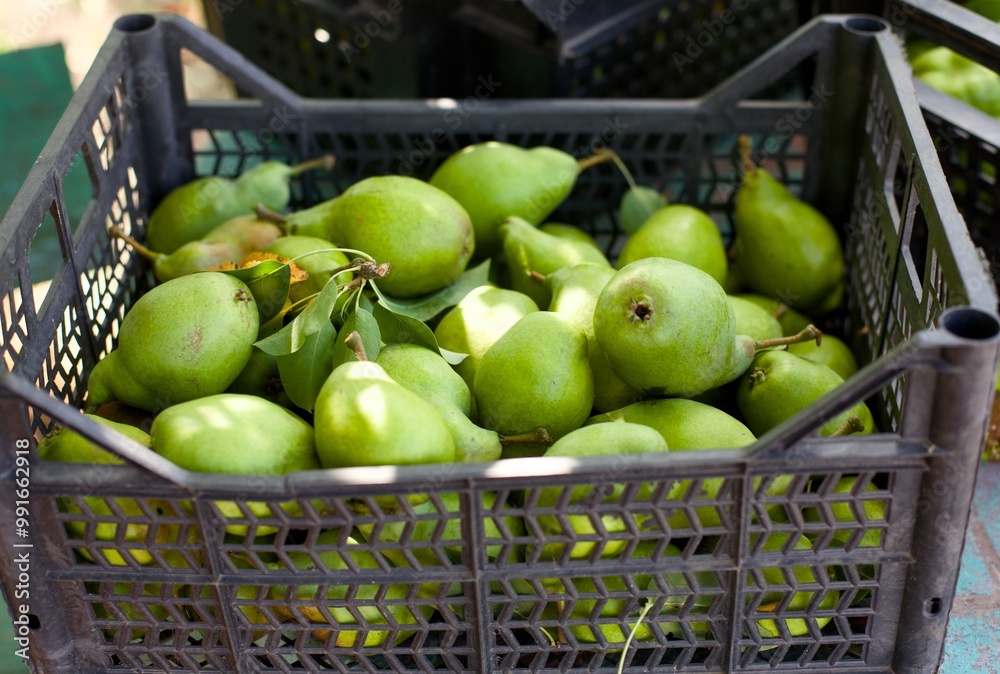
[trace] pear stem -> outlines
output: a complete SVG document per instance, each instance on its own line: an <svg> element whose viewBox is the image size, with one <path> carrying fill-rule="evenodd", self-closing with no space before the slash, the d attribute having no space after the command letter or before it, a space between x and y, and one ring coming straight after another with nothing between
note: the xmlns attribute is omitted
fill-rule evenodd
<svg viewBox="0 0 1000 674"><path fill-rule="evenodd" d="M286 223L286 217L269 209L263 203L259 203L254 206L253 211L257 218L277 225L283 228Z"/></svg>
<svg viewBox="0 0 1000 674"><path fill-rule="evenodd" d="M789 306L782 302L776 306L774 311L773 316L776 320L780 320L789 311Z"/></svg>
<svg viewBox="0 0 1000 674"><path fill-rule="evenodd" d="M634 177L625 163L617 153L612 152L612 160L625 178L629 186L629 190L635 190L637 187Z"/></svg>
<svg viewBox="0 0 1000 674"><path fill-rule="evenodd" d="M526 270L525 273L530 279L539 283L545 283L547 277L543 274L534 270Z"/></svg>
<svg viewBox="0 0 1000 674"><path fill-rule="evenodd" d="M344 264L334 269L329 272L331 278L333 278L344 272L352 272L357 271L358 267L357 260Z"/></svg>
<svg viewBox="0 0 1000 674"><path fill-rule="evenodd" d="M359 258L352 261L352 265L358 267L358 273L359 277L368 280L373 280L377 278L385 278L391 271L391 263L383 263L379 264L372 260L364 260Z"/></svg>
<svg viewBox="0 0 1000 674"><path fill-rule="evenodd" d="M617 669L617 674L622 674L626 657L631 643L646 616L655 603L652 599L649 599L639 615L636 622L631 629L623 647L623 651Z"/></svg>
<svg viewBox="0 0 1000 674"><path fill-rule="evenodd" d="M154 262L167 256L165 254L154 252L140 243L135 239L123 231L116 225L113 225L108 229L112 235L123 240L138 253L146 259Z"/></svg>
<svg viewBox="0 0 1000 674"><path fill-rule="evenodd" d="M332 155L325 155L301 163L297 165L290 167L290 175L295 176L307 171L323 168L328 171L332 170L336 162L336 158Z"/></svg>
<svg viewBox="0 0 1000 674"><path fill-rule="evenodd" d="M864 430L864 425L860 418L856 415L851 415L837 430L830 434L830 437L846 436L861 432Z"/></svg>
<svg viewBox="0 0 1000 674"><path fill-rule="evenodd" d="M754 342L754 350L757 351L768 348L811 341L815 340L817 346L820 346L823 332L810 323L807 327L795 335L758 341Z"/></svg>
<svg viewBox="0 0 1000 674"><path fill-rule="evenodd" d="M517 444L527 444L534 443L549 446L553 443L553 439L547 429L539 427L531 432L507 436L500 436L500 442L502 446L509 446Z"/></svg>
<svg viewBox="0 0 1000 674"><path fill-rule="evenodd" d="M607 149L597 151L593 155L577 160L578 167L581 172L593 166L613 161L617 155L613 150Z"/></svg>
<svg viewBox="0 0 1000 674"><path fill-rule="evenodd" d="M748 175L756 171L758 167L753 160L750 155L752 147L752 141L748 135L740 135L738 139L738 144L741 162L744 173Z"/></svg>
<svg viewBox="0 0 1000 674"><path fill-rule="evenodd" d="M353 351L358 361L368 361L368 359L364 345L360 335L357 331L352 331L344 341L347 346Z"/></svg>

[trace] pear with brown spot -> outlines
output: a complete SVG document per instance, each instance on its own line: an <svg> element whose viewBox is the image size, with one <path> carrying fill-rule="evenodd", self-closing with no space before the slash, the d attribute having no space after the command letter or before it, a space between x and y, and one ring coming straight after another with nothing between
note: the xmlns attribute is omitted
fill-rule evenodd
<svg viewBox="0 0 1000 674"><path fill-rule="evenodd" d="M117 347L97 363L89 376L87 402L93 406L116 400L149 411L158 411L175 404L223 392L241 372L249 359L258 333L259 315L253 295L244 283L232 276L219 272L199 272L174 279L155 287L137 301L122 320Z"/></svg>

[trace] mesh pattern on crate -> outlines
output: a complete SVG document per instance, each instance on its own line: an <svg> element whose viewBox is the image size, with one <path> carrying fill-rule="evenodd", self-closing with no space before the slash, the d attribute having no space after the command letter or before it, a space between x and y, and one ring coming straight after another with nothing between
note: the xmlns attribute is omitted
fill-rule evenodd
<svg viewBox="0 0 1000 674"><path fill-rule="evenodd" d="M138 570L147 568L196 570L204 568L204 547L216 540L217 531L200 527L190 512L190 505L184 501L166 498L138 498L133 496L113 495L114 490L102 482L113 473L109 465L93 465L79 481L80 493L55 497L55 507L58 511L57 520L62 522L63 545L74 553L74 564L83 567L96 565L106 570L129 568Z"/></svg>
<svg viewBox="0 0 1000 674"><path fill-rule="evenodd" d="M957 126L948 119L924 109L924 117L936 146L940 160L957 206L962 213L974 242L986 252L988 264L995 278L1000 274L1000 242L995 225L998 204L1000 204L1000 189L998 189L997 168L1000 163L1000 149L964 128Z"/></svg>
<svg viewBox="0 0 1000 674"><path fill-rule="evenodd" d="M765 669L785 663L801 666L822 662L829 666L856 667L868 661L880 589L893 574L900 574L899 564L886 561L885 542L890 528L912 525L908 504L894 502L893 473L841 472L785 474L756 477L752 505L754 516L745 541L748 553L741 617L742 633L739 644L743 669Z"/></svg>
<svg viewBox="0 0 1000 674"><path fill-rule="evenodd" d="M0 297L0 338L5 366L14 371L37 370L36 386L78 407L85 392L84 374L95 364L95 341L107 334L105 348L110 348L125 306L136 290L135 257L127 251L113 256L103 225L115 225L139 237L142 231L136 226L139 193L137 170L124 159L126 145L132 141L132 107L123 76L108 76L109 97L90 107L93 115L81 128L82 141L77 155L87 170L95 194L80 223L68 221L61 188L52 189L53 199L44 212L41 228L58 235L63 259L48 290L45 311L57 314L55 335L45 349L29 353L23 348L29 336L40 330L42 304L23 290L35 282L28 267L29 255L18 256L2 286L14 288ZM36 439L52 431L51 420L29 410ZM29 236L15 246L20 250L29 250L34 232L18 231L18 237Z"/></svg>
<svg viewBox="0 0 1000 674"><path fill-rule="evenodd" d="M700 95L732 75L799 27L798 4L791 0L768 0L720 10L720 4L707 0L691 0L665 4L659 12L646 18L635 26L616 31L605 43L578 57L561 60L556 67L555 95L579 97L691 97Z"/></svg>
<svg viewBox="0 0 1000 674"><path fill-rule="evenodd" d="M229 557L223 560L225 571L233 573L251 573L279 567L295 572L304 566L347 576L374 571L397 573L431 568L447 575L463 572L467 541L462 533L459 495L454 493L403 496L313 499L282 503L247 502L212 505L228 535L220 547ZM365 552L356 558L334 554L337 548L361 543ZM507 532L508 540L497 545L512 547L513 534ZM332 551L327 557L318 551Z"/></svg>
<svg viewBox="0 0 1000 674"><path fill-rule="evenodd" d="M363 20L357 24L340 17L334 11L322 11L306 3L289 3L282 0L253 0L249 2L214 6L224 25L225 37L230 44L267 72L304 96L358 98L367 98L377 95L375 76L383 73L373 62L373 55L384 47L386 36L400 32L396 23L380 27L380 34L373 39L363 33L364 24L373 18L366 13L362 14ZM326 31L326 43L316 40L317 30ZM360 27L362 42L354 31L356 25ZM356 43L367 45L360 49Z"/></svg>

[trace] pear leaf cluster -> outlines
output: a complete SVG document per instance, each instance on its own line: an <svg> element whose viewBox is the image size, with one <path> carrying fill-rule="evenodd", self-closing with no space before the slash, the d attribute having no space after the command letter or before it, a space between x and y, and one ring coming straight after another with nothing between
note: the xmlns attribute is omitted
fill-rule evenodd
<svg viewBox="0 0 1000 674"><path fill-rule="evenodd" d="M294 352L277 356L276 361L283 388L293 403L304 410L312 411L320 389L334 367L337 331L331 322L327 322L316 332L309 335L302 347Z"/></svg>

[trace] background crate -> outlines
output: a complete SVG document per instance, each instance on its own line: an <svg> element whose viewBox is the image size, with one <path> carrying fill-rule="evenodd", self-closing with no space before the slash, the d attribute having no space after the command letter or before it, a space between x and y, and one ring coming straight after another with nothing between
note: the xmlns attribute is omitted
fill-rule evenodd
<svg viewBox="0 0 1000 674"><path fill-rule="evenodd" d="M0 227L3 358L13 376L0 376L0 510L9 516L15 497L15 447L33 442L59 422L126 458L128 465L87 468L31 461L30 525L24 538L9 526L0 527L2 545L32 544L29 632L36 669L44 672L288 671L614 672L620 654L605 641L580 639L579 630L598 625L627 631L647 600L660 615L668 596L686 598L677 615L650 620L651 636L626 653L626 671L769 669L932 672L940 659L998 355L997 296L954 207L914 97L908 70L885 24L863 16L818 18L712 94L695 101L498 101L484 104L455 130L442 124L450 108L425 102L304 101L191 24L167 17L131 16L120 21ZM205 171L234 175L269 156L292 160L331 151L339 158L335 171L295 181L296 206L314 203L364 176L396 171L425 176L454 149L492 138L528 146L546 143L583 156L606 144L620 153L641 182L670 190L672 200L702 206L726 229L737 179L736 134L753 134L768 169L826 212L842 233L849 258L848 301L838 325L870 364L840 389L746 449L588 460L515 460L486 464L315 471L277 478L190 474L77 414L90 368L114 346L122 316L152 281L144 262L106 232L113 223L141 239L149 210L169 189ZM587 227L613 255L622 240L615 213L625 180L605 165L586 172L557 218ZM228 75L254 99L225 104L185 101L180 83L180 51L187 48ZM44 301L31 298L28 250L36 230L50 220L60 231L65 259ZM867 398L885 433L867 437L815 438L824 419ZM88 165L95 195L80 223L66 218L60 182L77 155ZM758 100L759 92L804 64L816 89L812 101ZM775 613L807 624L808 635L767 634L759 628ZM8 600L18 591L14 555L0 555L0 578ZM593 485L598 496L584 505L568 502L572 488ZM571 516L590 518L597 533L581 535L566 523ZM242 503L244 517L226 519L218 500ZM834 488L847 475L858 476L855 491L841 495ZM868 519L865 501L882 502L885 519ZM271 503L272 517L255 516L246 502ZM316 543L319 530L338 531L327 550ZM790 544L772 553L760 545L783 535ZM120 536L103 541L96 526L115 525ZM354 529L368 533L368 543L347 547ZM813 593L808 606L791 605L796 591ZM881 531L877 546L862 545L866 531ZM546 487L562 494L553 504L539 497ZM413 508L406 494L426 494L427 503ZM853 513L843 522L832 514L839 503ZM410 537L417 526L433 532L422 542ZM302 554L311 555L317 570L299 568ZM295 516L277 505L297 503ZM806 534L809 548L792 549Z"/></svg>
<svg viewBox="0 0 1000 674"><path fill-rule="evenodd" d="M461 59L454 59L455 44L461 44L448 17L457 8L459 0L246 0L237 2L204 0L204 9L208 25L214 34L224 39L254 63L301 95L315 97L378 98L409 98L450 95L458 89Z"/></svg>
<svg viewBox="0 0 1000 674"><path fill-rule="evenodd" d="M997 169L1000 163L1000 121L915 79L915 86L926 121L957 206L965 218L974 241L982 248L995 276L1000 277L1000 233L995 223L1000 210L1000 184L997 180ZM886 4L885 16L903 35L919 37L949 48L993 70L1000 72L1000 25L947 0L894 0Z"/></svg>
<svg viewBox="0 0 1000 674"><path fill-rule="evenodd" d="M416 0L294 0L249 0L238 3L204 0L205 12L212 31L301 95L327 97L506 97L683 97L701 95L791 33L817 11L805 0L747 0L728 9L711 0L454 0L445 3ZM483 91L479 78L499 84Z"/></svg>
<svg viewBox="0 0 1000 674"><path fill-rule="evenodd" d="M269 74L304 96L346 98L411 98L458 94L463 60L455 57L455 47L463 40L448 17L457 8L459 0L248 0L241 2L219 2L204 0L205 18L211 31L234 47Z"/></svg>
<svg viewBox="0 0 1000 674"><path fill-rule="evenodd" d="M455 15L455 21L472 28L476 35L466 51L473 64L470 75L493 73L503 84L499 91L503 97L689 97L703 94L773 46L812 16L811 4L797 0L759 0L755 2L719 3L706 0L652 0L625 2L606 0L581 2L554 0L464 0Z"/></svg>

